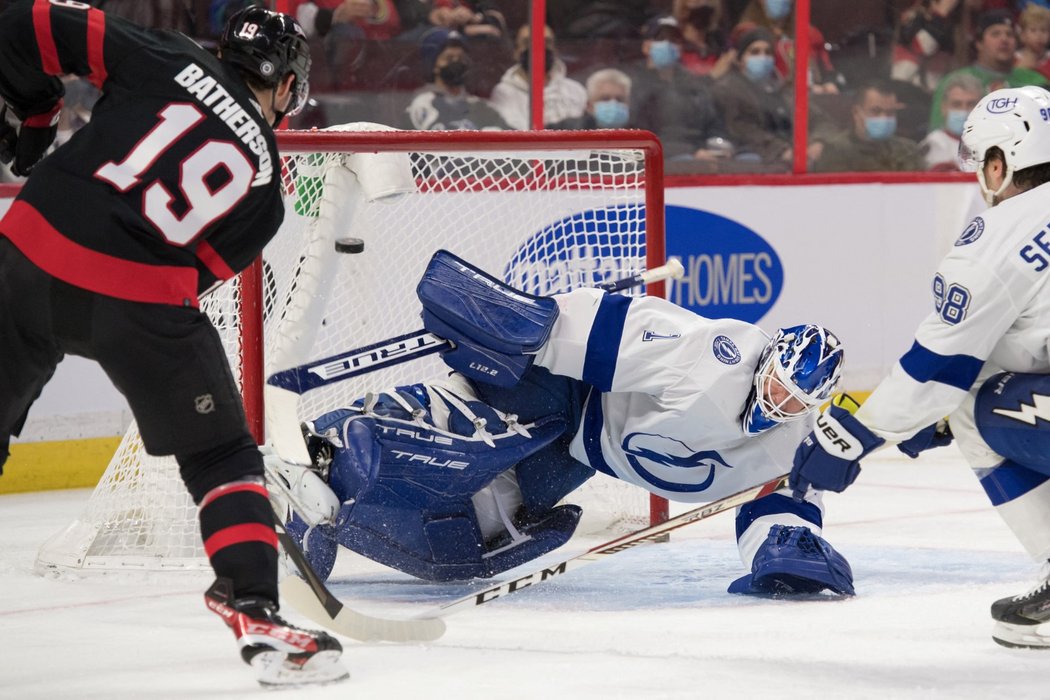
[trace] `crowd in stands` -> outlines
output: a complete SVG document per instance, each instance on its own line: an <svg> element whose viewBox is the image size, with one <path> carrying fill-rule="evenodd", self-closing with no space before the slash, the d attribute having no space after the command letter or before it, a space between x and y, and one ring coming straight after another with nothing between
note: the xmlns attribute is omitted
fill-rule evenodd
<svg viewBox="0 0 1050 700"><path fill-rule="evenodd" d="M661 137L669 172L787 172L794 161L796 0L548 0L544 34L543 123L548 129L643 128ZM967 113L985 93L1004 86L1050 85L1050 0L811 0L810 26L804 37L810 56L806 72L810 106L806 160L812 172L958 170L957 148ZM364 120L409 129L525 129L530 127L530 3L519 0L292 0L290 6L310 37L314 56L311 105L291 126L301 128ZM91 3L146 25L188 32L212 44L225 19L249 0L95 0ZM72 79L60 140L86 119L97 93Z"/></svg>

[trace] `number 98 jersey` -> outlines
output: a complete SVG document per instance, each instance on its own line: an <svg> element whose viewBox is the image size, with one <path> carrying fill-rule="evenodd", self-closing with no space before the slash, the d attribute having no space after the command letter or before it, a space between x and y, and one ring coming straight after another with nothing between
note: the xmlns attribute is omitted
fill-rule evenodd
<svg viewBox="0 0 1050 700"><path fill-rule="evenodd" d="M72 285L109 296L140 302L196 306L198 294L246 267L274 235L283 218L277 150L273 133L252 93L237 72L179 33L147 30L72 0L37 0L15 4L0 20L0 94L20 118L52 110L63 93L59 75L74 74L87 78L103 92L88 122L71 140L39 163L0 225L1 231L38 267Z"/></svg>

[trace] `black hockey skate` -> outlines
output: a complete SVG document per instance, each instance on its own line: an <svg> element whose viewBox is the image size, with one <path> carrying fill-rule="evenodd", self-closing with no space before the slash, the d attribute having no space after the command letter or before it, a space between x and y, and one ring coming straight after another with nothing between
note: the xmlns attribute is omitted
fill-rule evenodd
<svg viewBox="0 0 1050 700"><path fill-rule="evenodd" d="M301 629L290 624L276 614L276 605L269 600L251 597L231 600L232 584L229 579L220 578L205 592L205 601L208 608L220 616L233 631L240 646L242 658L256 671L258 682L264 686L289 686L333 683L347 679L350 675L339 660L342 648L338 640L324 632Z"/></svg>
<svg viewBox="0 0 1050 700"><path fill-rule="evenodd" d="M995 642L1003 646L1014 648L1050 649L1050 636L1041 635L1038 630L1040 626L1050 622L1050 562L1043 569L1041 582L1024 594L1000 599L991 605L991 614L996 623L992 635Z"/></svg>

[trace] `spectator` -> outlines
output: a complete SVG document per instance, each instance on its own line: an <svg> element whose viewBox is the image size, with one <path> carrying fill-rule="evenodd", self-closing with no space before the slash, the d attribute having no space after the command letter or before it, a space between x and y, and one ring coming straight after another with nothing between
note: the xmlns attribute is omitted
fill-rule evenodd
<svg viewBox="0 0 1050 700"><path fill-rule="evenodd" d="M530 83L528 70L530 65L530 27L524 24L516 35L515 54L517 63L506 71L491 93L491 102L503 119L513 129L520 130L529 129ZM587 96L585 88L578 82L567 77L567 69L563 61L557 57L554 34L550 27L544 26L546 44L545 61L546 71L543 96L544 108L543 121L546 126L582 116L586 108Z"/></svg>
<svg viewBox="0 0 1050 700"><path fill-rule="evenodd" d="M1022 12L1019 19L1019 37L1020 48L1016 57L1016 63L1017 67L1030 69L1038 72L1046 78L1050 80L1050 53L1047 48L1050 43L1050 9L1036 4L1029 4Z"/></svg>
<svg viewBox="0 0 1050 700"><path fill-rule="evenodd" d="M714 79L722 77L730 69L735 53L728 47L728 39L724 30L722 4L721 0L673 0L672 13L682 31L684 42L681 60L682 66L688 71L697 75L706 75Z"/></svg>
<svg viewBox="0 0 1050 700"><path fill-rule="evenodd" d="M983 13L978 20L974 43L978 56L973 64L948 74L941 82L936 91L932 102L930 120L930 131L944 127L941 104L948 80L958 74L970 74L981 80L985 94L990 91L1006 87L1019 87L1027 85L1047 86L1047 79L1037 72L1027 68L1015 67L1014 63L1017 46L1011 14L1003 9Z"/></svg>
<svg viewBox="0 0 1050 700"><path fill-rule="evenodd" d="M559 35L572 39L631 39L638 38L640 28L650 14L650 0L552 0L547 3L548 19L551 25L557 27Z"/></svg>
<svg viewBox="0 0 1050 700"><path fill-rule="evenodd" d="M566 129L626 128L630 121L630 105L632 81L629 76L616 68L607 68L596 71L586 81L587 103L585 112L581 117L560 122L551 128Z"/></svg>
<svg viewBox="0 0 1050 700"><path fill-rule="evenodd" d="M959 0L917 0L913 6L902 13L894 47L891 74L893 80L911 83L932 91L951 67L956 49L956 35L960 30L960 21L964 4Z"/></svg>
<svg viewBox="0 0 1050 700"><path fill-rule="evenodd" d="M853 122L852 128L828 139L821 159L816 165L817 170L828 172L859 171L905 171L922 170L926 167L921 151L915 142L895 135L898 111L901 107L893 88L887 84L872 82L857 90L852 110Z"/></svg>
<svg viewBox="0 0 1050 700"><path fill-rule="evenodd" d="M774 44L775 38L771 32L763 28L754 27L742 33L733 32L738 35L733 63L728 73L714 85L714 92L718 106L725 120L730 138L735 145L737 159L767 163L790 163L793 157L793 101L791 91L775 72ZM814 161L820 157L823 145L817 129L808 150L808 159ZM813 119L822 129L822 122ZM817 112L811 112L811 117L815 117Z"/></svg>
<svg viewBox="0 0 1050 700"><path fill-rule="evenodd" d="M739 31L743 28L749 29L751 25L768 29L775 38L774 48L776 61L776 69L782 80L791 81L793 69L794 0L750 0L735 31ZM810 24L807 40L810 44L810 56L808 79L811 90L819 94L834 94L839 92L839 85L844 81L833 67L823 34Z"/></svg>
<svg viewBox="0 0 1050 700"><path fill-rule="evenodd" d="M502 13L483 0L468 1L464 0L394 0L401 15L403 32L397 38L403 41L417 41L432 28L440 28L450 31L457 31L469 39L505 39L507 35L506 21Z"/></svg>
<svg viewBox="0 0 1050 700"><path fill-rule="evenodd" d="M506 124L496 111L484 100L468 93L465 85L467 74L472 69L464 38L460 33L436 29L424 38L421 50L425 72L430 82L416 93L406 110L408 124L407 128L426 130L457 130L506 129Z"/></svg>
<svg viewBox="0 0 1050 700"><path fill-rule="evenodd" d="M928 169L939 171L958 171L962 169L959 154L960 138L967 117L984 94L984 88L980 81L972 75L960 73L955 75L946 82L941 108L944 126L929 133L919 146L923 150Z"/></svg>
<svg viewBox="0 0 1050 700"><path fill-rule="evenodd" d="M392 0L293 0L294 13L309 37L330 35L340 36L349 41L371 40L389 40L401 31L400 17Z"/></svg>
<svg viewBox="0 0 1050 700"><path fill-rule="evenodd" d="M709 81L685 70L681 65L683 35L676 20L668 15L649 21L643 32L642 50L646 58L646 67L637 80L634 101L634 126L652 131L659 136L663 144L665 157L671 159L720 160L732 154L732 148L723 122L715 108L715 101L708 87Z"/></svg>

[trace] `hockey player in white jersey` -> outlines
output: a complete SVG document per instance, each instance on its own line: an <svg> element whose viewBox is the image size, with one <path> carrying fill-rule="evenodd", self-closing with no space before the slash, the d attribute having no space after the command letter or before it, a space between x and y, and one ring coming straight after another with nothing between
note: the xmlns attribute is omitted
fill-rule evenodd
<svg viewBox="0 0 1050 700"><path fill-rule="evenodd" d="M814 409L829 398L840 375L843 355L838 339L820 326L802 325L780 330L771 338L755 325L731 319L706 319L660 298L620 296L589 288L543 298L520 293L443 250L434 257L418 287L426 329L455 343L443 358L455 372L441 380L389 389L308 422L310 448L342 506L332 522L311 524L296 516L289 526L323 577L330 573L338 544L423 579L446 581L492 576L550 551L569 540L580 518L580 507L556 504L598 471L676 501L706 503L789 472L795 447L811 428ZM796 503L785 490L754 502L738 510L737 533L741 557L751 573L733 582L729 592L764 595L820 592L853 593L852 573L846 560L821 537L823 509L818 492Z"/></svg>
<svg viewBox="0 0 1050 700"><path fill-rule="evenodd" d="M854 416L832 407L818 418L817 429L799 446L791 476L796 495L810 487L841 491L857 478L860 459L884 443L925 439L932 446L949 442L952 432L997 511L1033 558L1045 562L1050 556L1050 301L1050 123L1050 93L1036 86L994 91L981 100L969 116L961 136L990 209L969 223L933 277L934 309L918 327L913 345ZM1026 593L994 602L991 611L995 624L993 639L1006 646L1050 649L1050 637L1040 633L1040 626L1050 620L1050 564L1046 565L1038 585ZM950 432L934 427L947 415Z"/></svg>

